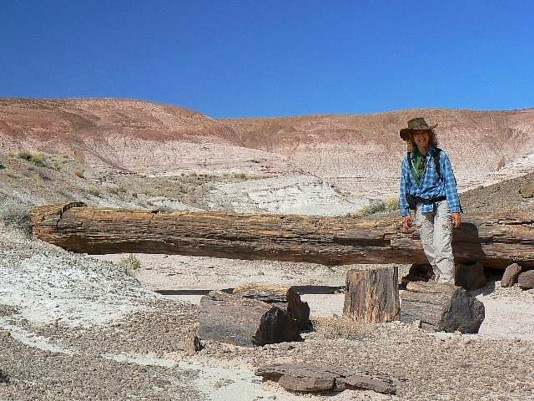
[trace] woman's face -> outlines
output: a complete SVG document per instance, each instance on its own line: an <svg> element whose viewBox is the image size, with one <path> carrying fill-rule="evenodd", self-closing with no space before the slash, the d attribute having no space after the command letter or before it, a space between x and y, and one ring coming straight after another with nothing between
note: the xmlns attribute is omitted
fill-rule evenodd
<svg viewBox="0 0 534 401"><path fill-rule="evenodd" d="M416 146L420 149L424 149L428 148L430 140L430 132L428 131L414 131L413 135L413 139Z"/></svg>

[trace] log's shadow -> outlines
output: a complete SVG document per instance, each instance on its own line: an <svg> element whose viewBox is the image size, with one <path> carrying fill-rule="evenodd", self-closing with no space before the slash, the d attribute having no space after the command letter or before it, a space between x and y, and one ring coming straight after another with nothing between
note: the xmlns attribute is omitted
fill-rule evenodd
<svg viewBox="0 0 534 401"><path fill-rule="evenodd" d="M469 291L468 292L469 294L475 297L479 296L480 295L488 295L494 292L496 287L495 282L494 280L488 280L486 285L487 286Z"/></svg>
<svg viewBox="0 0 534 401"><path fill-rule="evenodd" d="M462 264L464 269L468 269L472 266L475 267L479 262L484 268L485 285L482 283L475 284L475 288L469 288L469 286L465 286L466 290L474 296L483 295L487 295L495 291L495 281L487 277L488 268L502 268L506 266L506 261L492 259L490 264L482 245L492 240L489 238L481 238L477 225L464 221L459 229L453 229L453 234L452 245L455 262L457 265ZM467 277L476 280L476 276L469 277L472 273ZM454 247L461 242L462 247Z"/></svg>
<svg viewBox="0 0 534 401"><path fill-rule="evenodd" d="M483 263L483 260L487 258L482 246L484 239L479 236L478 228L474 223L463 222L460 228L453 230L452 245L454 257L456 262L470 264L479 261ZM461 243L463 247L456 247L455 244L458 244Z"/></svg>
<svg viewBox="0 0 534 401"><path fill-rule="evenodd" d="M334 286L312 285L297 285L295 286L289 286L292 288L300 295L311 294L335 294L340 293L345 291L345 286ZM213 289L159 289L154 291L162 295L208 295ZM218 290L220 291L228 293L233 293L234 288L228 288L224 289Z"/></svg>

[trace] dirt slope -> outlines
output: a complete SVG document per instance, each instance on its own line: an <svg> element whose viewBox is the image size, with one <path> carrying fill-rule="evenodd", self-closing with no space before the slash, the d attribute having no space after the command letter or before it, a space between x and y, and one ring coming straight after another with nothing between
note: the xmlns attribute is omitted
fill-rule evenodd
<svg viewBox="0 0 534 401"><path fill-rule="evenodd" d="M477 111L432 109L410 110L364 115L323 115L277 118L213 119L200 113L179 107L133 100L111 99L78 99L56 100L0 99L0 160L7 168L0 175L3 190L33 204L71 200L81 200L91 203L130 207L161 206L173 208L221 208L234 211L313 213L323 210L335 215L354 211L371 200L397 196L399 164L406 147L397 134L409 118L423 115L430 124L439 123L437 130L440 144L450 156L462 191L511 179L534 171L534 109L510 111ZM28 163L17 156L20 151L43 152L51 156L43 163Z"/></svg>
<svg viewBox="0 0 534 401"><path fill-rule="evenodd" d="M232 154L234 167L254 170L259 161L268 160L268 166L283 165L278 158L257 150L246 149L232 129L226 125L197 112L178 107L133 100L107 99L34 100L24 99L0 99L0 147L3 152L17 152L23 150L53 153L65 153L93 165L103 167L113 167L129 171L160 174L188 170L200 170L204 167L213 170L225 165L227 156Z"/></svg>
<svg viewBox="0 0 534 401"><path fill-rule="evenodd" d="M491 178L493 174L534 153L534 109L510 111L481 111L430 109L418 109L363 115L324 115L277 118L262 118L228 119L223 121L236 131L243 143L247 146L284 155L290 161L303 169L335 183L348 190L362 191L365 186L395 193L400 160L406 148L398 135L399 129L405 127L408 119L423 115L429 124L438 124L436 130L441 147L449 154L462 188L473 187ZM528 159L528 164L519 175L534 166L534 160Z"/></svg>

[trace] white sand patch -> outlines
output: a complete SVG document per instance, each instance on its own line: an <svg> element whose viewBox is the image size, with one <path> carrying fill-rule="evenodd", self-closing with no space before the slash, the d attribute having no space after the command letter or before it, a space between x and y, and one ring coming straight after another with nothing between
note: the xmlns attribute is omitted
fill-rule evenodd
<svg viewBox="0 0 534 401"><path fill-rule="evenodd" d="M77 255L72 255L62 251L29 254L26 258L13 258L9 251L0 252L0 304L17 306L20 312L17 316L38 325L61 323L73 327L99 325L112 321L143 307L139 300L157 297L157 295L143 290L135 279L124 274L118 266Z"/></svg>

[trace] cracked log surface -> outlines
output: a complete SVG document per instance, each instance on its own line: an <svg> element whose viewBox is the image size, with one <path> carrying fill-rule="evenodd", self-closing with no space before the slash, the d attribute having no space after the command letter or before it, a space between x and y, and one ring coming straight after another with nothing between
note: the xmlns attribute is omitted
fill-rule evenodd
<svg viewBox="0 0 534 401"><path fill-rule="evenodd" d="M136 252L220 257L243 259L264 259L288 261L304 261L332 265L363 263L427 263L416 230L402 231L399 218L390 216L363 220L353 217L319 217L295 215L259 215L218 212L189 212L183 211L167 212L89 207L78 201L64 205L51 205L35 208L32 213L33 232L37 238L75 252L98 254ZM534 217L526 214L490 214L464 215L466 222L453 233L453 250L457 263L470 263L478 261L489 267L504 268L514 262L526 267L534 267Z"/></svg>

